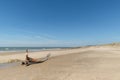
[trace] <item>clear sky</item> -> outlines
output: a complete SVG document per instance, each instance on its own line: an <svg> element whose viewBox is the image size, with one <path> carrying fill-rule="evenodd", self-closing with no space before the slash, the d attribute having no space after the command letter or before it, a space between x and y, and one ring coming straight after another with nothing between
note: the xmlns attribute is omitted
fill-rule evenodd
<svg viewBox="0 0 120 80"><path fill-rule="evenodd" d="M120 0L0 0L0 46L53 46L73 46L90 45L101 44L115 42L119 42L120 40Z"/></svg>

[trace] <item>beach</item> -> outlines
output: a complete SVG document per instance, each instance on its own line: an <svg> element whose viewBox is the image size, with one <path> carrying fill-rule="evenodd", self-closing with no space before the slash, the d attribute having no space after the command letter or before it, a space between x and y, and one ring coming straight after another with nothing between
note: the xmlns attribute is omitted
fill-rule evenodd
<svg viewBox="0 0 120 80"><path fill-rule="evenodd" d="M80 52L85 50L87 49L82 48L84 49L72 48L66 48L64 49L55 49L49 50L37 51L33 52L29 51L29 53L28 53L30 57L38 58L42 58L46 56L48 54L52 55L50 56L52 57L56 56L63 55L67 54ZM25 50L21 52L12 52L14 53L10 52L4 53L0 53L0 63L9 63L14 62L21 61L25 60L26 50Z"/></svg>
<svg viewBox="0 0 120 80"><path fill-rule="evenodd" d="M41 58L46 56L49 52L51 55L50 57L46 62L37 64L33 64L29 66L23 66L19 64L16 65L11 67L4 68L0 68L0 80L120 80L120 47L118 46L89 46L91 47L87 47L70 49L52 50L48 51L34 52L29 53L30 56L33 57L37 58L41 57ZM1 63L5 62L9 62L9 60L14 59L24 60L25 54L23 53L21 54L3 55L0 59Z"/></svg>

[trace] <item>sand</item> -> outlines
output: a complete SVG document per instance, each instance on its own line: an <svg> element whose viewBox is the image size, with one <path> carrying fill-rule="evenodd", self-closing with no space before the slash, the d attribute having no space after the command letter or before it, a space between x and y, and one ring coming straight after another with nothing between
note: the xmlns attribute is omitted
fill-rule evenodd
<svg viewBox="0 0 120 80"><path fill-rule="evenodd" d="M55 51L51 51L52 56L51 57L49 60L43 63L38 64L34 64L26 67L26 66L17 65L12 67L5 68L1 68L0 71L0 80L120 80L120 48L118 47L110 47L108 46L98 47L94 46L96 47L79 48L75 49L71 49ZM32 56L36 57L41 54L39 52L38 52ZM41 53L49 53L46 51L42 52ZM40 57L45 56L42 54L42 56ZM21 59L23 58L17 57ZM11 55L6 55L9 56ZM19 55L21 55L20 53ZM23 53L22 55L24 55Z"/></svg>
<svg viewBox="0 0 120 80"><path fill-rule="evenodd" d="M59 49L51 50L36 52L29 52L29 56L35 58L42 58L46 56L47 54L51 54L51 57L62 55L74 53L85 51L88 49L80 48L82 49L78 48L74 48L76 49ZM26 59L25 58L26 52L20 52L22 53L16 52L17 53L13 52L15 53L10 53L0 54L0 63L7 63L17 61Z"/></svg>

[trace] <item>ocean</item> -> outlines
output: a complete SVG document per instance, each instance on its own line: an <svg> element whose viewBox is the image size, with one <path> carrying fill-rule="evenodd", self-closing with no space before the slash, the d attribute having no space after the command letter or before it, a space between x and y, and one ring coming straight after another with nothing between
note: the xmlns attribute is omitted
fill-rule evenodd
<svg viewBox="0 0 120 80"><path fill-rule="evenodd" d="M68 47L0 47L0 53L9 52L25 52L26 48L27 49L32 52L38 51L49 50L57 49L61 49L70 48Z"/></svg>

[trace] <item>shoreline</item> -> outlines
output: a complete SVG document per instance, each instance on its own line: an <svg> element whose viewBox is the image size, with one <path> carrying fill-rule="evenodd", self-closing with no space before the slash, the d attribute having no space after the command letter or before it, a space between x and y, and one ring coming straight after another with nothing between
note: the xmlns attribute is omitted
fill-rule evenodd
<svg viewBox="0 0 120 80"><path fill-rule="evenodd" d="M120 47L116 48L117 47L103 46L88 46L86 47L82 47L70 48L58 49L44 50L39 51L29 52L29 56L35 58L42 58L46 56L46 55L50 53L51 54L50 58L53 57L64 55L69 54L73 54L82 52L86 51L101 50L107 50L111 49L111 51L116 52L114 51L119 51L120 49ZM0 64L3 66L2 64L6 64L20 62L24 60L25 58L25 53L27 52L23 51L25 52L15 52L11 53L13 52L4 53L0 54Z"/></svg>
<svg viewBox="0 0 120 80"><path fill-rule="evenodd" d="M88 47L81 47L71 48L57 49L47 50L39 51L35 52L37 51L33 52L29 52L29 56L35 58L42 58L46 56L46 55L50 53L51 55L51 57L62 55L68 54L81 52L89 50L109 50L110 47L111 50L115 50L118 49L116 50L120 49L120 47L116 48L116 47L102 46L90 46ZM0 53L0 63L9 63L23 61L25 58L25 53L27 52L23 51L25 52L16 52L10 53L12 52L8 53L10 52L6 53Z"/></svg>
<svg viewBox="0 0 120 80"><path fill-rule="evenodd" d="M15 58L17 59L13 58L11 58L5 61L1 61L1 58L0 61L0 69L3 68L7 68L16 66L22 63L19 63L25 59L21 58L22 59ZM79 48L64 48L62 49L51 49L47 50L35 51L30 51L29 54L36 54L36 55L41 52L43 53L41 55L43 56L40 58L45 57L42 55L47 53L45 52L50 52L51 51L53 52L56 51L54 52L58 51L59 55L57 55L57 52L56 54L52 54L50 58L56 57L56 56L67 55L62 53L60 55L59 51L64 51L69 50L73 49L71 50L76 49L81 49ZM17 52L12 52L0 53L0 57L5 57L19 55L25 55L26 52L24 51L19 51Z"/></svg>
<svg viewBox="0 0 120 80"><path fill-rule="evenodd" d="M50 53L51 55L51 57L61 55L72 53L70 51L78 49L81 49L79 48L65 48L63 49L51 49L47 50L35 51L31 51L29 52L29 56L36 58L41 58ZM23 52L10 52L4 53L0 53L0 63L9 63L14 62L21 61L25 59L25 53L27 52L23 51L25 52L21 51Z"/></svg>
<svg viewBox="0 0 120 80"><path fill-rule="evenodd" d="M120 63L119 65L120 59L120 47L116 48L117 47L106 47L102 46L104 47L96 47L82 48L65 50L55 51L50 51L53 53L51 53L52 55L48 61L41 63L31 65L26 67L27 66L21 66L20 64L13 66L4 68L0 68L0 80L120 80L119 73L120 75ZM35 57L42 56L40 57L45 56L48 52L49 51L46 51L38 53L40 52L34 53L30 53L30 57L31 55ZM6 75L7 73L7 77Z"/></svg>

